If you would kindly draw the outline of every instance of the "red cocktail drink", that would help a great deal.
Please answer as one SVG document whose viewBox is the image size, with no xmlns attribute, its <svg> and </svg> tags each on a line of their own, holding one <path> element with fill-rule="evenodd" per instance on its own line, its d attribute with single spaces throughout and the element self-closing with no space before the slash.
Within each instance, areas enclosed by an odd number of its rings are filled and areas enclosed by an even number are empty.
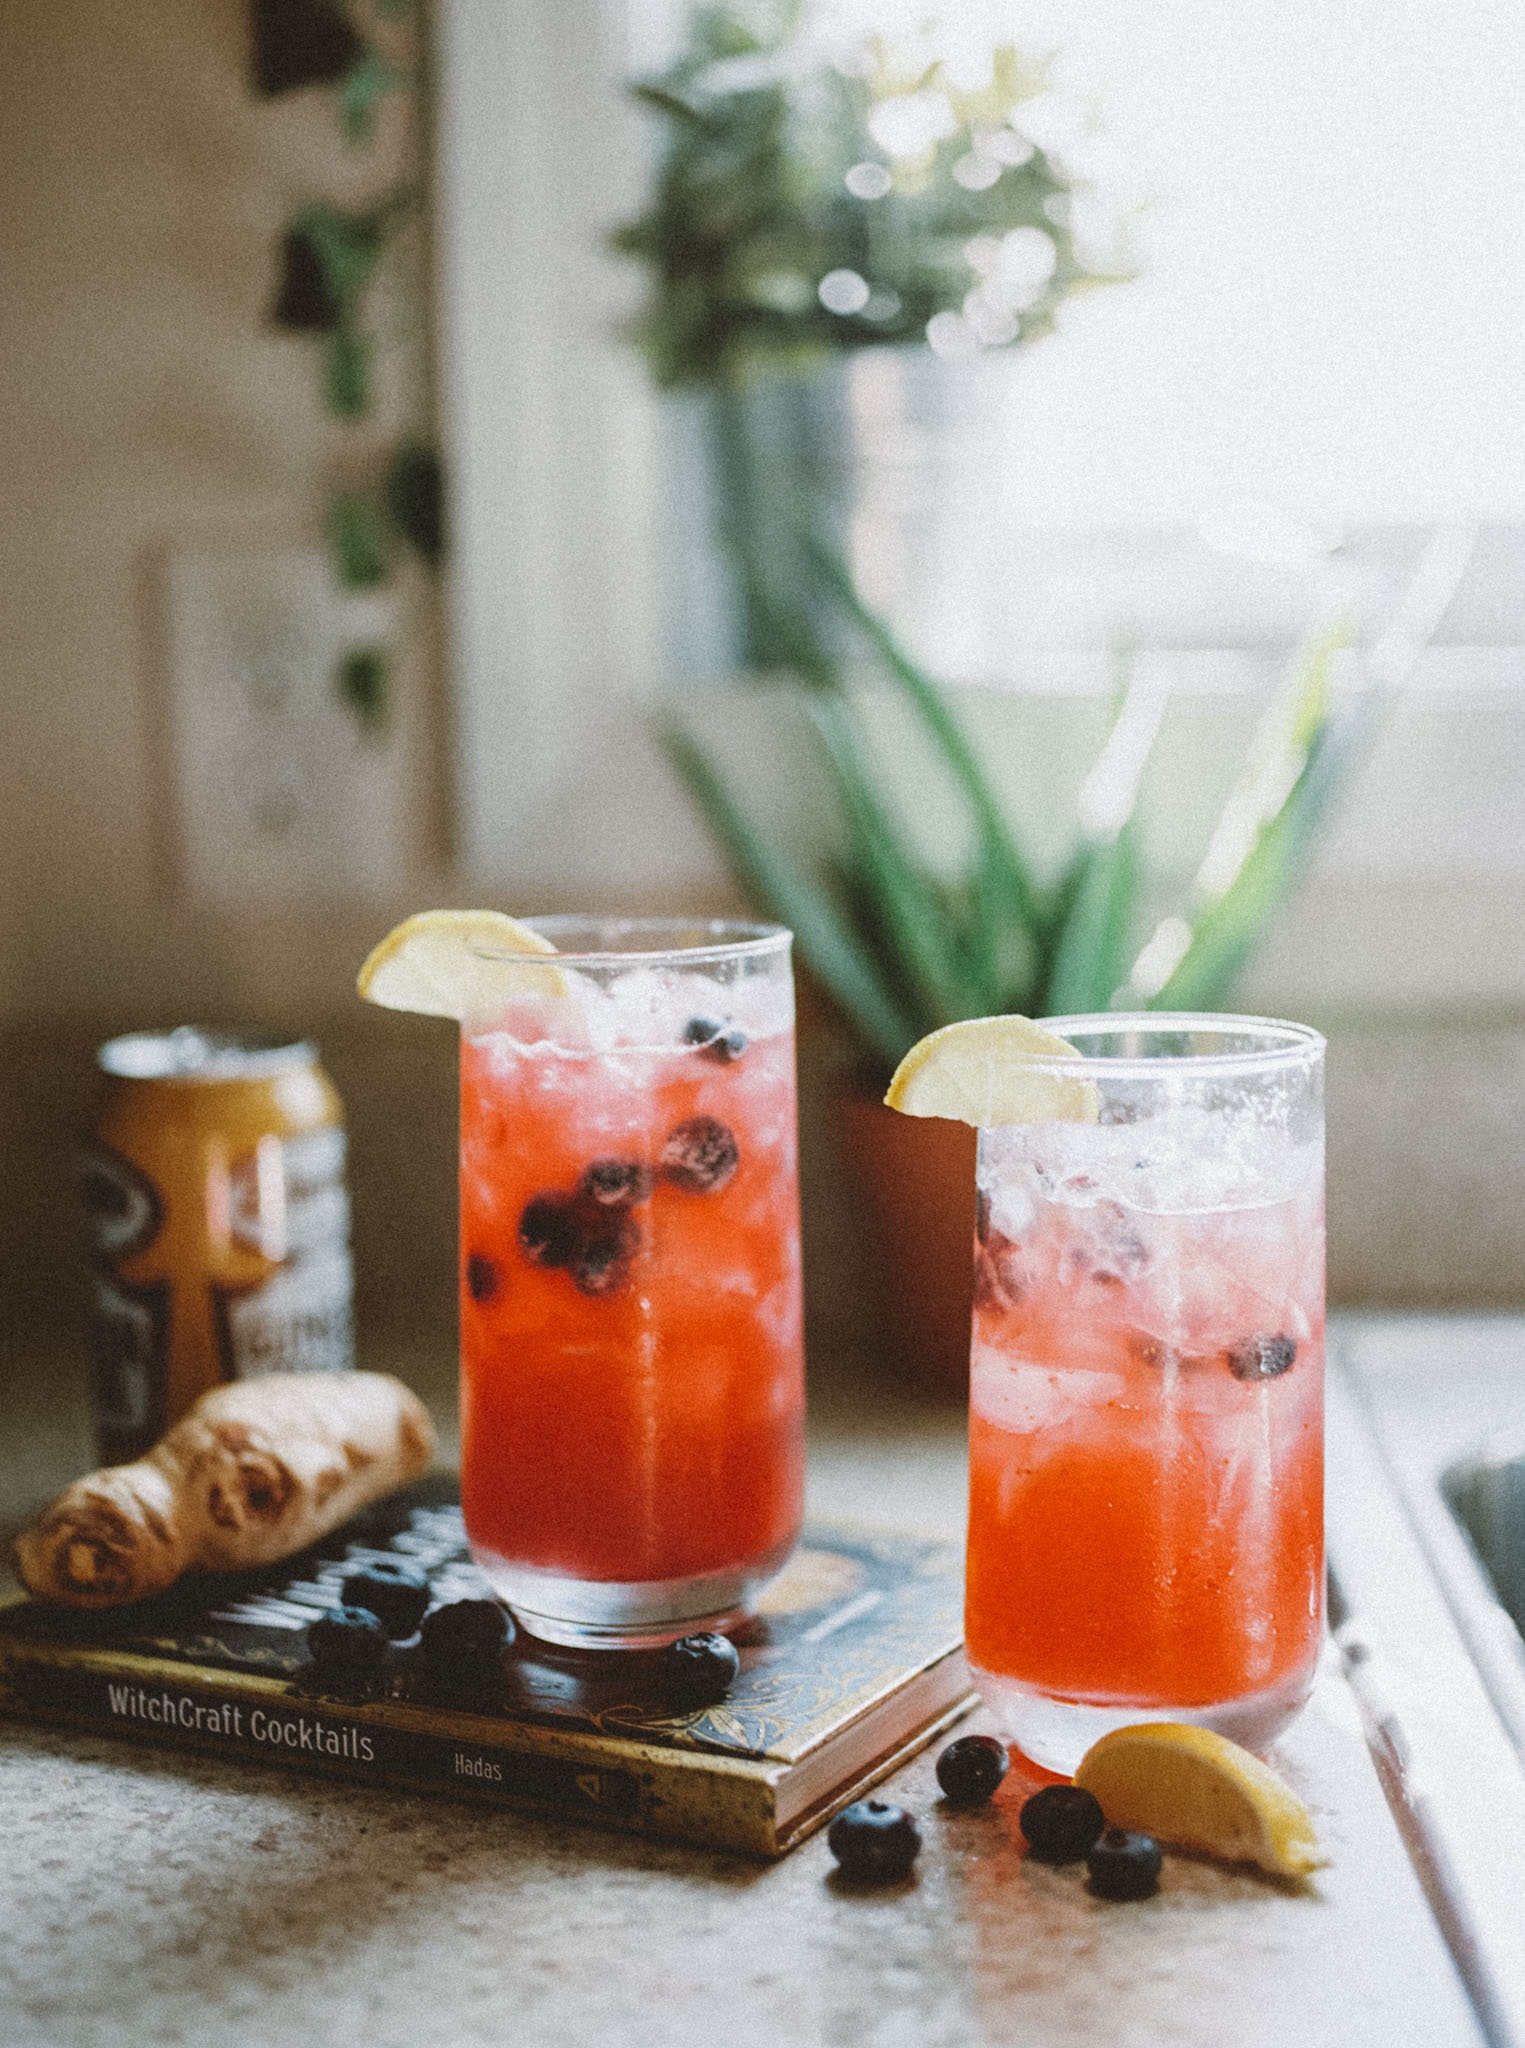
<svg viewBox="0 0 1525 2048">
<path fill-rule="evenodd" d="M 595 927 L 548 919 L 538 925 L 563 951 L 558 995 L 514 994 L 501 1011 L 463 1028 L 461 1084 L 461 1329 L 462 1503 L 474 1558 L 533 1633 L 569 1643 L 651 1644 L 738 1619 L 787 1558 L 799 1531 L 803 1476 L 803 1371 L 792 1005 L 787 934 L 749 928 Z"/>
<path fill-rule="evenodd" d="M 976 1681 L 1014 1742 L 1038 1761 L 1066 1771 L 1104 1728 L 1149 1718 L 1197 1720 L 1261 1748 L 1304 1702 L 1317 1658 L 1323 1611 L 1322 1416 L 1324 1257 L 1321 1097 L 1317 1035 L 1243 1019 L 1061 1019 L 1049 1026 L 1091 1058 L 1098 1119 L 982 1130 L 971 1385 L 967 1646 Z"/>
</svg>

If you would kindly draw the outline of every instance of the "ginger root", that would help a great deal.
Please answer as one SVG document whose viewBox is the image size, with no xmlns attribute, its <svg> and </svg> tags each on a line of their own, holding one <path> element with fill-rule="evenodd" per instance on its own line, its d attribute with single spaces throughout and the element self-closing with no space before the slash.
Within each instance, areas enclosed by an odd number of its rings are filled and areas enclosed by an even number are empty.
<svg viewBox="0 0 1525 2048">
<path fill-rule="evenodd" d="M 202 1396 L 148 1454 L 133 1463 L 101 1469 L 69 1485 L 16 1541 L 14 1557 L 22 1583 L 37 1597 L 85 1608 L 109 1608 L 162 1592 L 190 1568 L 232 1572 L 271 1564 L 312 1544 L 368 1503 L 420 1475 L 432 1461 L 436 1438 L 424 1404 L 395 1378 L 371 1372 L 271 1374 L 218 1386 Z"/>
</svg>

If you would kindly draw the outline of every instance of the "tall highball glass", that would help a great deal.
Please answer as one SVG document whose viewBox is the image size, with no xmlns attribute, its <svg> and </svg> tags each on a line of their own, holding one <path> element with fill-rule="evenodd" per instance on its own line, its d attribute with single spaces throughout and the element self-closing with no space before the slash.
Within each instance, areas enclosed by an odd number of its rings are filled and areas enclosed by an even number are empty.
<svg viewBox="0 0 1525 2048">
<path fill-rule="evenodd" d="M 804 1397 L 790 933 L 774 926 L 556 917 L 527 921 L 559 951 L 485 961 L 480 1020 L 462 1024 L 460 1129 L 462 1505 L 473 1558 L 531 1635 L 571 1646 L 648 1647 L 743 1620 L 793 1550 L 802 1513 Z"/>
<path fill-rule="evenodd" d="M 975 1681 L 1009 1739 L 1034 1761 L 1067 1774 L 1106 1729 L 1152 1718 L 1197 1722 L 1261 1750 L 1304 1703 L 1314 1675 L 1324 1611 L 1322 1404 L 1324 1318 L 1323 1039 L 1299 1025 L 1242 1016 L 1145 1013 L 1044 1019 L 1077 1056 L 1030 1061 L 1061 1080 L 1080 1081 L 1084 1118 L 981 1130 L 972 1352 L 966 1641 Z"/>
</svg>

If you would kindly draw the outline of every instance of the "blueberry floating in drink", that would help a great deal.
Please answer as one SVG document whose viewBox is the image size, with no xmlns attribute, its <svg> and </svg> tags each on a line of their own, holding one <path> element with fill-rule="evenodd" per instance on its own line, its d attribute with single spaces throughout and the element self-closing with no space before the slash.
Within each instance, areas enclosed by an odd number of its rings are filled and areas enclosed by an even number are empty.
<svg viewBox="0 0 1525 2048">
<path fill-rule="evenodd" d="M 1106 1829 L 1102 1806 L 1091 1792 L 1071 1784 L 1055 1784 L 1043 1788 L 1024 1803 L 1018 1819 L 1031 1854 L 1039 1860 L 1056 1864 L 1077 1861 L 1087 1856 Z"/>
<path fill-rule="evenodd" d="M 984 1242 L 978 1244 L 975 1265 L 974 1298 L 977 1305 L 1008 1312 L 1020 1302 L 1025 1291 L 1025 1266 L 1022 1248 L 996 1231 L 991 1231 Z"/>
<path fill-rule="evenodd" d="M 571 1257 L 567 1262 L 572 1280 L 580 1292 L 590 1297 L 603 1297 L 619 1292 L 628 1282 L 632 1262 L 641 1245 L 642 1239 L 639 1227 L 631 1216 L 623 1210 L 609 1210 L 588 1224 L 581 1232 Z"/>
<path fill-rule="evenodd" d="M 492 1299 L 497 1293 L 500 1283 L 500 1274 L 494 1261 L 479 1253 L 471 1253 L 466 1261 L 466 1285 L 472 1299 L 480 1303 Z"/>
<path fill-rule="evenodd" d="M 664 1653 L 663 1682 L 666 1699 L 675 1707 L 692 1709 L 716 1703 L 726 1695 L 740 1673 L 740 1656 L 734 1644 L 725 1636 L 715 1631 L 686 1636 L 671 1644 Z"/>
<path fill-rule="evenodd" d="M 1229 1370 L 1235 1378 L 1245 1382 L 1263 1381 L 1279 1377 L 1291 1369 L 1298 1350 L 1295 1341 L 1285 1334 L 1258 1333 L 1250 1339 L 1231 1348 L 1226 1355 Z"/>
<path fill-rule="evenodd" d="M 1133 1901 L 1150 1897 L 1157 1891 L 1162 1867 L 1162 1853 L 1158 1842 L 1149 1835 L 1110 1827 L 1100 1837 L 1086 1857 L 1090 1890 L 1098 1897 L 1116 1901 Z"/>
<path fill-rule="evenodd" d="M 430 1602 L 429 1580 L 422 1568 L 408 1559 L 377 1559 L 347 1574 L 341 1585 L 342 1611 L 353 1608 L 366 1609 L 378 1618 L 389 1636 L 398 1640 L 413 1635 Z"/>
<path fill-rule="evenodd" d="M 729 1126 L 709 1115 L 696 1115 L 676 1125 L 668 1134 L 661 1156 L 660 1168 L 663 1179 L 685 1192 L 696 1194 L 718 1193 L 731 1180 L 739 1162 L 739 1146 Z"/>
<path fill-rule="evenodd" d="M 956 1739 L 945 1747 L 937 1759 L 936 1774 L 939 1786 L 950 1804 L 970 1806 L 989 1800 L 1005 1777 L 1010 1763 L 1006 1747 L 992 1736 L 972 1734 Z"/>
<path fill-rule="evenodd" d="M 639 1161 L 610 1157 L 594 1161 L 585 1171 L 579 1183 L 578 1195 L 598 1209 L 627 1208 L 648 1198 L 652 1188 L 652 1175 L 649 1168 Z"/>
<path fill-rule="evenodd" d="M 721 1064 L 729 1064 L 742 1057 L 750 1043 L 747 1034 L 727 1021 L 705 1016 L 697 1016 L 689 1021 L 684 1030 L 685 1042 L 696 1047 L 703 1055 Z"/>
<path fill-rule="evenodd" d="M 549 1190 L 532 1197 L 521 1213 L 518 1231 L 519 1245 L 535 1266 L 568 1270 L 578 1291 L 593 1298 L 618 1293 L 628 1281 L 630 1265 L 642 1243 L 641 1231 L 629 1211 L 650 1196 L 653 1176 L 640 1161 L 609 1157 L 596 1160 L 585 1169 L 571 1195 Z"/>
<path fill-rule="evenodd" d="M 828 1828 L 828 1846 L 844 1876 L 861 1883 L 892 1883 L 906 1878 L 921 1847 L 920 1831 L 912 1814 L 897 1805 L 875 1799 L 854 1802 L 835 1817 Z"/>
<path fill-rule="evenodd" d="M 563 1195 L 547 1192 L 532 1197 L 521 1212 L 518 1233 L 520 1247 L 535 1265 L 550 1268 L 563 1268 L 569 1265 L 578 1247 L 580 1226 L 576 1202 Z"/>
</svg>

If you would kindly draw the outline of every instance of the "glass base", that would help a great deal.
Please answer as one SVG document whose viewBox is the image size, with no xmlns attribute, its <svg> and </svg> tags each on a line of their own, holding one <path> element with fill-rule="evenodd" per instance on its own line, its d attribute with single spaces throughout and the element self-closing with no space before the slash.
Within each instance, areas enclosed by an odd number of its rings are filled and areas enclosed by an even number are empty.
<svg viewBox="0 0 1525 2048">
<path fill-rule="evenodd" d="M 1006 1740 L 1030 1760 L 1051 1771 L 1071 1776 L 1089 1747 L 1103 1735 L 1121 1727 L 1164 1721 L 1192 1723 L 1215 1731 L 1254 1753 L 1263 1753 L 1306 1703 L 1313 1683 L 1313 1666 L 1272 1688 L 1220 1704 L 1187 1706 L 1092 1703 L 1053 1698 L 1007 1678 L 971 1667 L 971 1679 Z"/>
<path fill-rule="evenodd" d="M 660 1581 L 628 1582 L 579 1579 L 509 1561 L 478 1545 L 470 1546 L 473 1560 L 528 1635 L 562 1647 L 621 1650 L 657 1649 L 695 1633 L 728 1632 L 747 1621 L 795 1548 L 792 1539 L 759 1560 L 716 1573 Z"/>
</svg>

